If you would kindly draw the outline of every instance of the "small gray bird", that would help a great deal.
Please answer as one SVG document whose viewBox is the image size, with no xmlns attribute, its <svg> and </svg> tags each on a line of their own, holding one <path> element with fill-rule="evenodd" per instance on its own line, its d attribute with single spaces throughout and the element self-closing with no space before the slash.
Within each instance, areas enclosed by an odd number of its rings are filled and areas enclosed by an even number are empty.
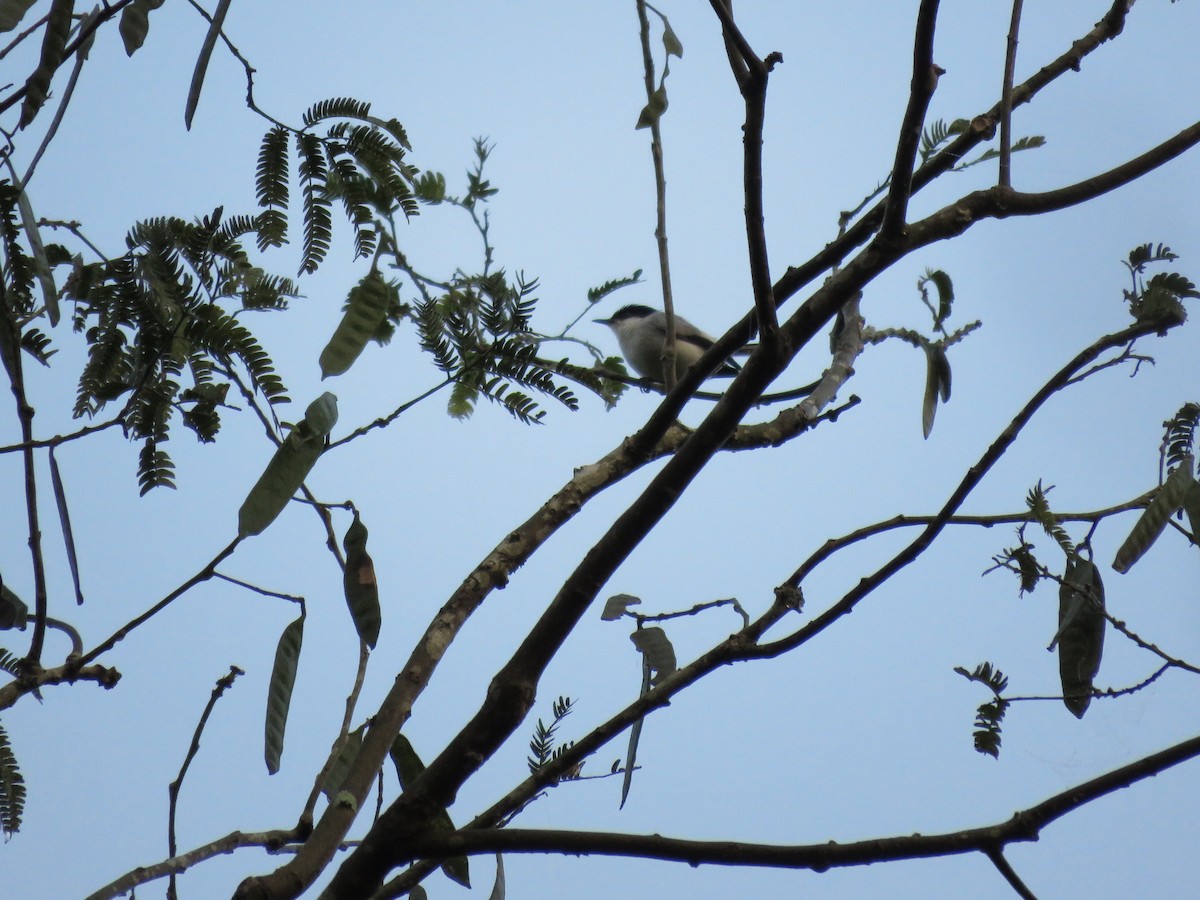
<svg viewBox="0 0 1200 900">
<path fill-rule="evenodd" d="M 666 316 L 664 312 L 640 305 L 628 305 L 618 310 L 610 319 L 595 319 L 596 323 L 606 325 L 615 333 L 622 353 L 630 367 L 639 375 L 650 381 L 662 382 L 663 370 L 662 356 L 666 337 Z M 680 316 L 674 315 L 676 336 L 675 355 L 676 378 L 680 378 L 714 343 L 714 339 Z M 739 370 L 736 364 L 726 361 L 713 376 L 734 376 Z"/>
</svg>

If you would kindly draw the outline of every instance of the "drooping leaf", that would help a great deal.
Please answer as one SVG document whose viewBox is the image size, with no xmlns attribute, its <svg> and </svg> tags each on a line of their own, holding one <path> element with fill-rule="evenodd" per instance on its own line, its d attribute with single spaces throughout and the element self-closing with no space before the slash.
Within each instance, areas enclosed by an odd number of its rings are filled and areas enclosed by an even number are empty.
<svg viewBox="0 0 1200 900">
<path fill-rule="evenodd" d="M 1193 464 L 1188 456 L 1188 462 L 1175 468 L 1155 495 L 1118 551 L 1112 565 L 1115 570 L 1122 574 L 1126 573 L 1154 543 L 1164 530 L 1172 515 L 1182 507 L 1185 498 L 1196 483 L 1193 474 Z"/>
<path fill-rule="evenodd" d="M 1200 540 L 1200 483 L 1193 483 L 1185 495 L 1182 506 L 1187 515 L 1193 538 Z"/>
<path fill-rule="evenodd" d="M 265 722 L 265 761 L 269 774 L 273 775 L 279 770 L 291 698 L 295 681 L 302 644 L 305 613 L 302 607 L 301 615 L 284 629 L 278 643 L 268 689 Z"/>
<path fill-rule="evenodd" d="M 623 617 L 630 606 L 641 604 L 641 599 L 629 594 L 618 594 L 607 598 L 601 617 L 603 621 L 614 621 Z"/>
<path fill-rule="evenodd" d="M 642 129 L 650 127 L 661 119 L 668 106 L 668 101 L 664 85 L 660 84 L 658 88 L 653 92 L 647 104 L 641 111 L 635 129 Z"/>
<path fill-rule="evenodd" d="M 314 134 L 302 133 L 296 136 L 296 147 L 300 158 L 299 173 L 302 195 L 303 226 L 301 273 L 313 274 L 326 257 L 332 241 L 332 228 L 331 205 L 327 195 L 328 168 L 322 144 Z"/>
<path fill-rule="evenodd" d="M 143 45 L 148 32 L 149 21 L 148 17 L 150 11 L 161 7 L 165 0 L 135 0 L 122 11 L 119 26 L 119 30 L 127 56 L 131 56 Z"/>
<path fill-rule="evenodd" d="M 633 774 L 636 769 L 637 751 L 644 722 L 644 716 L 639 718 L 632 725 L 625 758 L 622 786 L 619 808 L 623 808 L 630 792 Z M 652 668 L 648 655 L 642 655 L 642 679 L 640 688 L 639 697 L 644 697 L 652 687 Z"/>
<path fill-rule="evenodd" d="M 30 246 L 34 264 L 34 269 L 42 291 L 43 300 L 49 322 L 52 327 L 56 326 L 60 319 L 60 313 L 57 288 L 54 281 L 50 263 L 27 192 L 23 189 L 18 196 L 18 204 L 25 233 Z"/>
<path fill-rule="evenodd" d="M 974 747 L 977 752 L 998 758 L 1002 741 L 1002 733 L 1001 724 L 1010 702 L 997 698 L 980 705 L 977 710 L 974 725 L 973 739 Z"/>
<path fill-rule="evenodd" d="M 1104 591 L 1098 568 L 1090 561 L 1076 558 L 1068 562 L 1060 592 L 1058 647 L 1060 674 L 1064 704 L 1078 718 L 1082 718 L 1090 703 L 1093 687 L 1093 680 L 1100 667 L 1106 621 L 1104 614 Z"/>
<path fill-rule="evenodd" d="M 922 422 L 923 436 L 927 439 L 931 433 L 939 399 L 944 403 L 950 398 L 951 384 L 951 372 L 947 356 L 941 346 L 936 344 L 926 344 L 925 349 L 927 361 L 927 378 L 922 407 Z"/>
<path fill-rule="evenodd" d="M 71 27 L 73 11 L 73 0 L 52 0 L 43 37 L 43 42 L 38 66 L 26 81 L 24 98 L 18 128 L 24 128 L 30 124 L 47 99 L 52 78 L 65 59 L 65 50 Z"/>
<path fill-rule="evenodd" d="M 24 780 L 21 774 L 6 731 L 0 725 L 0 828 L 7 839 L 19 831 L 25 803 L 26 791 Z"/>
<path fill-rule="evenodd" d="M 82 605 L 83 599 L 79 574 L 78 562 L 64 486 L 53 446 L 49 450 L 49 460 L 52 480 L 52 484 L 64 540 L 64 546 L 76 596 L 77 605 Z"/>
<path fill-rule="evenodd" d="M 497 851 L 496 858 L 496 875 L 492 891 L 489 896 L 489 900 L 505 900 L 506 894 L 506 881 L 502 855 Z"/>
<path fill-rule="evenodd" d="M 924 277 L 934 284 L 938 294 L 938 304 L 935 316 L 935 327 L 939 326 L 948 319 L 951 313 L 954 299 L 954 293 L 952 281 L 949 275 L 944 270 L 927 270 Z"/>
<path fill-rule="evenodd" d="M 666 16 L 662 16 L 663 25 L 664 29 L 662 37 L 663 43 L 669 57 L 673 55 L 677 57 L 682 58 L 684 52 L 682 44 L 673 30 Z"/>
<path fill-rule="evenodd" d="M 1010 702 L 1001 696 L 1008 683 L 1008 679 L 1000 669 L 992 666 L 989 662 L 983 662 L 970 672 L 962 667 L 955 667 L 954 671 L 969 680 L 987 686 L 995 696 L 993 700 L 981 704 L 977 709 L 974 724 L 973 742 L 976 751 L 998 759 L 1002 739 L 1001 724 Z"/>
<path fill-rule="evenodd" d="M 370 339 L 376 335 L 387 314 L 392 294 L 387 283 L 381 274 L 374 268 L 350 290 L 344 314 L 328 343 L 322 351 L 319 360 L 323 379 L 332 375 L 339 375 L 347 371 L 356 360 Z"/>
<path fill-rule="evenodd" d="M 402 788 L 407 791 L 425 770 L 424 764 L 404 734 L 398 734 L 389 751 Z M 469 865 L 466 855 L 445 860 L 441 870 L 452 880 L 461 885 L 470 888 Z M 447 810 L 442 809 L 435 815 L 431 824 L 435 830 L 453 832 L 455 828 Z"/>
<path fill-rule="evenodd" d="M 300 487 L 323 451 L 326 437 L 337 420 L 336 397 L 327 391 L 307 408 L 304 419 L 282 442 L 239 510 L 239 535 L 244 537 L 259 534 L 274 521 Z"/>
<path fill-rule="evenodd" d="M 185 127 L 190 130 L 203 85 L 207 69 L 213 50 L 220 35 L 224 20 L 231 4 L 231 0 L 219 0 L 212 15 L 210 25 L 201 46 L 194 69 L 185 106 Z"/>
<path fill-rule="evenodd" d="M 34 4 L 37 0 L 0 0 L 0 33 L 11 31 L 18 25 L 30 7 Z"/>
<path fill-rule="evenodd" d="M 28 606 L 0 580 L 0 630 L 6 630 L 14 628 L 24 629 L 28 618 Z"/>
<path fill-rule="evenodd" d="M 381 622 L 381 617 L 378 590 L 373 562 L 366 549 L 368 533 L 356 509 L 353 521 L 347 530 L 343 540 L 346 557 L 346 565 L 344 573 L 344 590 L 347 603 L 359 638 L 373 649 L 377 643 Z"/>
<path fill-rule="evenodd" d="M 365 731 L 367 727 L 365 723 L 347 734 L 345 739 L 338 748 L 320 790 L 325 794 L 331 804 L 336 802 L 346 775 L 360 752 Z"/>
<path fill-rule="evenodd" d="M 655 626 L 635 630 L 629 637 L 643 655 L 655 673 L 652 683 L 656 684 L 676 670 L 677 666 L 675 653 L 673 647 L 662 628 Z"/>
</svg>

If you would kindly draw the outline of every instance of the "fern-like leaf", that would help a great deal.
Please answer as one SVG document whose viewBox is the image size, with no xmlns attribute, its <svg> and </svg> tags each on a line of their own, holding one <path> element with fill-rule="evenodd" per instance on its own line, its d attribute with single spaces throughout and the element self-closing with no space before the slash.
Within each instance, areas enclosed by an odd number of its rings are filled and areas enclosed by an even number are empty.
<svg viewBox="0 0 1200 900">
<path fill-rule="evenodd" d="M 1008 679 L 1000 669 L 985 661 L 977 666 L 970 672 L 962 667 L 955 667 L 953 671 L 970 681 L 984 685 L 995 694 L 993 700 L 985 702 L 977 708 L 974 726 L 973 740 L 976 751 L 997 758 L 1001 747 L 1001 724 L 1010 702 L 1001 696 L 1008 684 Z"/>
<path fill-rule="evenodd" d="M 21 774 L 7 734 L 0 724 L 0 828 L 8 838 L 19 831 L 25 804 L 26 791 L 23 777 Z"/>
<path fill-rule="evenodd" d="M 157 442 L 152 438 L 147 438 L 139 455 L 138 477 L 139 485 L 139 494 L 143 496 L 151 490 L 157 487 L 175 488 L 174 477 L 174 465 L 169 455 L 158 448 Z"/>
<path fill-rule="evenodd" d="M 570 698 L 560 696 L 552 705 L 552 720 L 548 726 L 539 718 L 535 726 L 534 735 L 529 744 L 530 756 L 526 759 L 531 773 L 536 774 L 563 751 L 563 747 L 556 747 L 555 738 L 556 733 L 563 720 L 572 710 L 574 703 Z"/>
<path fill-rule="evenodd" d="M 587 289 L 587 299 L 590 304 L 595 304 L 616 291 L 628 286 L 641 283 L 642 269 L 637 269 L 629 276 L 610 280 L 600 285 Z"/>
<path fill-rule="evenodd" d="M 296 147 L 300 158 L 299 171 L 303 202 L 303 227 L 301 273 L 314 273 L 328 253 L 332 238 L 332 219 L 330 211 L 330 201 L 326 195 L 328 172 L 322 145 L 318 138 L 308 133 L 296 135 Z"/>
<path fill-rule="evenodd" d="M 1040 479 L 1036 486 L 1030 490 L 1026 498 L 1026 503 L 1033 520 L 1040 524 L 1045 532 L 1058 543 L 1068 558 L 1073 557 L 1077 552 L 1075 546 L 1050 509 L 1046 495 L 1048 489 L 1043 489 Z"/>
<path fill-rule="evenodd" d="M 1172 419 L 1164 423 L 1165 432 L 1163 442 L 1168 469 L 1172 470 L 1185 463 L 1188 457 L 1194 456 L 1195 446 L 1195 432 L 1200 419 L 1200 403 L 1190 402 L 1184 404 Z"/>
<path fill-rule="evenodd" d="M 323 100 L 316 103 L 303 113 L 303 121 L 305 128 L 309 128 L 323 120 L 333 118 L 349 118 L 366 119 L 370 112 L 370 104 L 353 98 L 343 97 Z"/>
</svg>

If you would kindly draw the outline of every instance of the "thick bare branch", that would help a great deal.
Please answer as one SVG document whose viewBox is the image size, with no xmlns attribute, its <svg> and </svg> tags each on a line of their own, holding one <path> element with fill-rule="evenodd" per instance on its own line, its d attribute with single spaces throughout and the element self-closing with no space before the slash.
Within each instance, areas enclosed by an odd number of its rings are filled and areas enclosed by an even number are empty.
<svg viewBox="0 0 1200 900">
<path fill-rule="evenodd" d="M 815 870 L 865 865 L 898 860 L 928 858 L 976 852 L 989 854 L 1011 843 L 1038 841 L 1041 831 L 1061 817 L 1111 793 L 1160 774 L 1200 755 L 1200 736 L 1194 737 L 1059 793 L 994 825 L 934 835 L 905 835 L 845 843 L 834 842 L 806 845 L 757 844 L 734 841 L 696 841 L 650 835 L 509 828 L 501 829 L 463 829 L 447 835 L 430 830 L 414 838 L 403 856 L 412 859 L 488 853 L 551 853 L 609 855 L 683 862 L 693 866 L 711 864 Z"/>
</svg>

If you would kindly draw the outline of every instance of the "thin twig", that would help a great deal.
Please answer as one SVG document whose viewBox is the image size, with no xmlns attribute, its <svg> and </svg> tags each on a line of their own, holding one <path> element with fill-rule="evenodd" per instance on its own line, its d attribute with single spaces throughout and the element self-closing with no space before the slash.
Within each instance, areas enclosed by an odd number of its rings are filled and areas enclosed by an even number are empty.
<svg viewBox="0 0 1200 900">
<path fill-rule="evenodd" d="M 656 197 L 656 224 L 654 233 L 658 254 L 661 288 L 666 319 L 666 333 L 662 356 L 664 383 L 668 391 L 674 388 L 676 381 L 676 333 L 666 225 L 666 197 L 665 168 L 661 138 L 660 115 L 652 113 L 649 124 Z M 665 81 L 669 72 L 669 54 L 665 61 L 659 89 L 655 84 L 655 72 L 649 37 L 649 25 L 645 0 L 637 0 L 636 6 L 642 52 L 647 109 L 652 111 L 656 90 L 665 88 Z"/>
<path fill-rule="evenodd" d="M 169 802 L 168 825 L 168 851 L 171 858 L 177 855 L 176 836 L 176 817 L 178 796 L 184 778 L 193 759 L 199 750 L 201 735 L 216 703 L 226 690 L 231 687 L 238 676 L 243 675 L 245 671 L 232 664 L 228 673 L 217 680 L 196 727 L 191 742 L 176 778 L 168 787 Z M 167 892 L 168 900 L 177 900 L 176 871 L 170 871 Z"/>
<path fill-rule="evenodd" d="M 1022 0 L 1013 0 L 1013 5 L 1007 41 L 1005 67 L 1002 91 L 1000 128 L 999 173 L 998 184 L 1003 187 L 1011 187 L 1011 135 L 1012 97 L 1019 27 L 1022 10 Z"/>
<path fill-rule="evenodd" d="M 76 57 L 72 70 L 51 122 L 38 147 L 20 183 L 23 187 L 27 187 L 41 158 L 57 133 L 73 95 L 84 63 L 90 50 L 90 42 L 82 46 Z M 81 31 L 88 28 L 92 19 L 99 17 L 100 7 L 96 6 L 84 18 L 80 24 Z"/>
<path fill-rule="evenodd" d="M 264 596 L 279 598 L 303 605 L 305 601 L 303 597 L 275 591 L 261 587 L 231 576 L 226 575 L 218 571 L 213 571 L 213 577 L 241 587 Z"/>
<path fill-rule="evenodd" d="M 105 652 L 111 649 L 131 632 L 142 625 L 192 588 L 214 577 L 216 567 L 234 552 L 242 539 L 240 535 L 234 539 L 194 575 L 189 578 L 173 591 L 150 608 L 121 627 L 109 637 L 81 657 L 77 664 L 83 665 L 92 661 Z"/>
<path fill-rule="evenodd" d="M 135 0 L 116 0 L 112 3 L 104 2 L 102 10 L 95 20 L 89 23 L 86 28 L 81 28 L 79 33 L 74 40 L 64 48 L 62 58 L 63 62 L 91 40 L 95 32 L 101 25 L 115 17 L 127 6 Z M 0 113 L 5 112 L 24 98 L 28 90 L 27 83 L 0 101 Z"/>
<path fill-rule="evenodd" d="M 985 854 L 1022 900 L 1037 900 L 1036 896 L 1024 883 L 1003 855 L 1002 848 L 997 846 L 984 849 Z"/>
</svg>

